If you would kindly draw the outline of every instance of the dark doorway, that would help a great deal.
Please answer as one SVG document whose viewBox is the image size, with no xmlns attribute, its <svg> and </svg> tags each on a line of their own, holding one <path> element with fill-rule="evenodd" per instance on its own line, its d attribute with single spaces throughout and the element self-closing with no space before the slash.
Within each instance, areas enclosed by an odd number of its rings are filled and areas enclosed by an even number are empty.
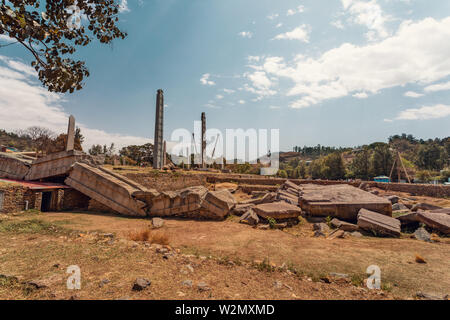
<svg viewBox="0 0 450 320">
<path fill-rule="evenodd" d="M 42 212 L 47 212 L 51 211 L 52 193 L 53 192 L 43 192 L 42 194 L 41 211 Z"/>
</svg>

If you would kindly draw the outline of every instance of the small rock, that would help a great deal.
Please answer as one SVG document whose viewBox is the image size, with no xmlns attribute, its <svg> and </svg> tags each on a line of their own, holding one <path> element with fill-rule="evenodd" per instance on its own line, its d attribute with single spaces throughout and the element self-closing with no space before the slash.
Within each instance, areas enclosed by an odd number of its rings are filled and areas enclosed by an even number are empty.
<svg viewBox="0 0 450 320">
<path fill-rule="evenodd" d="M 322 233 L 328 233 L 330 230 L 329 226 L 325 223 L 314 223 L 313 226 L 313 231 L 320 231 Z"/>
<path fill-rule="evenodd" d="M 178 297 L 182 297 L 186 296 L 186 294 L 180 291 L 178 291 L 177 294 Z"/>
<path fill-rule="evenodd" d="M 426 263 L 425 259 L 421 257 L 422 256 L 416 254 L 415 260 L 417 263 L 426 264 Z"/>
<path fill-rule="evenodd" d="M 186 268 L 192 273 L 194 273 L 194 268 L 190 265 L 186 265 Z"/>
<path fill-rule="evenodd" d="M 160 218 L 154 218 L 151 220 L 152 226 L 152 227 L 156 229 L 158 228 L 162 228 L 164 225 L 164 220 Z"/>
<path fill-rule="evenodd" d="M 334 272 L 328 274 L 332 277 L 339 278 L 349 278 L 349 275 L 348 274 L 336 273 L 332 273 Z"/>
<path fill-rule="evenodd" d="M 392 210 L 395 211 L 406 211 L 408 210 L 409 212 L 408 206 L 407 208 L 404 204 L 400 203 L 396 203 L 392 205 Z"/>
<path fill-rule="evenodd" d="M 134 286 L 133 284 L 132 290 L 136 291 L 140 291 L 146 288 L 151 285 L 151 281 L 147 280 L 149 279 L 141 278 L 137 278 L 135 281 Z"/>
<path fill-rule="evenodd" d="M 100 281 L 99 286 L 101 288 L 105 285 L 111 282 L 110 281 L 109 279 L 104 279 Z"/>
<path fill-rule="evenodd" d="M 274 225 L 274 229 L 284 229 L 288 227 L 288 225 L 285 221 L 284 223 L 277 223 Z"/>
<path fill-rule="evenodd" d="M 190 280 L 186 280 L 182 282 L 182 285 L 186 287 L 191 287 L 193 286 L 193 282 Z"/>
<path fill-rule="evenodd" d="M 363 235 L 359 232 L 355 231 L 355 232 L 350 233 L 351 236 L 359 238 L 363 237 Z"/>
<path fill-rule="evenodd" d="M 419 210 L 425 210 L 423 211 L 432 210 L 442 209 L 442 207 L 437 206 L 425 203 L 417 203 L 419 204 L 415 204 L 411 209 L 411 211 L 415 212 Z"/>
<path fill-rule="evenodd" d="M 373 190 L 369 192 L 373 194 L 375 195 L 379 195 L 379 191 L 377 190 Z"/>
<path fill-rule="evenodd" d="M 263 230 L 268 230 L 270 229 L 270 225 L 266 224 L 261 224 L 257 226 L 258 229 Z"/>
<path fill-rule="evenodd" d="M 326 236 L 323 232 L 318 230 L 319 231 L 315 231 L 313 236 L 316 237 L 324 237 Z"/>
<path fill-rule="evenodd" d="M 253 226 L 257 225 L 259 222 L 259 218 L 257 214 L 251 209 L 250 209 L 240 218 L 239 222 L 242 223 L 244 223 Z"/>
<path fill-rule="evenodd" d="M 101 234 L 102 237 L 109 238 L 111 239 L 114 238 L 114 234 L 112 233 L 105 233 Z"/>
<path fill-rule="evenodd" d="M 275 281 L 274 284 L 274 288 L 277 289 L 282 289 L 283 285 L 283 283 L 279 281 Z"/>
<path fill-rule="evenodd" d="M 207 284 L 203 282 L 199 282 L 197 285 L 197 289 L 201 292 L 210 291 L 211 289 Z"/>
<path fill-rule="evenodd" d="M 420 292 L 420 291 L 416 293 L 416 297 L 419 298 L 427 300 L 447 300 L 448 298 L 447 296 L 443 297 L 437 296 L 435 295 L 422 292 Z"/>
<path fill-rule="evenodd" d="M 420 227 L 414 233 L 414 237 L 418 240 L 429 242 L 431 242 L 431 235 L 424 229 L 426 228 Z"/>
<path fill-rule="evenodd" d="M 56 268 L 60 268 L 60 264 L 58 263 L 55 264 L 51 267 Z"/>
<path fill-rule="evenodd" d="M 394 195 L 389 196 L 385 197 L 393 204 L 394 204 L 398 203 L 399 199 L 399 197 Z"/>
<path fill-rule="evenodd" d="M 36 288 L 37 289 L 47 288 L 46 287 L 48 286 L 45 283 L 39 280 L 34 280 L 27 282 L 27 284 Z"/>
</svg>

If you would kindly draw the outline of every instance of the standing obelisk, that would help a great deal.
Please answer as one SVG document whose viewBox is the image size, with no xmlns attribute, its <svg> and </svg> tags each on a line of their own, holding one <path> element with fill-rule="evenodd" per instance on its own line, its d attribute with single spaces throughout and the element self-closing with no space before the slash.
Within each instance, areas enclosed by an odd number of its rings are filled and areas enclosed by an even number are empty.
<svg viewBox="0 0 450 320">
<path fill-rule="evenodd" d="M 75 134 L 75 119 L 73 115 L 70 115 L 68 125 L 67 137 L 66 146 L 66 151 L 70 151 L 74 150 Z"/>
<path fill-rule="evenodd" d="M 161 169 L 163 165 L 164 154 L 163 149 L 163 135 L 164 101 L 163 90 L 159 89 L 157 92 L 156 106 L 155 127 L 154 143 L 153 158 L 153 169 Z"/>
<path fill-rule="evenodd" d="M 206 117 L 205 112 L 202 112 L 201 117 L 202 128 L 201 139 L 201 159 L 202 163 L 201 164 L 202 168 L 206 168 Z"/>
</svg>

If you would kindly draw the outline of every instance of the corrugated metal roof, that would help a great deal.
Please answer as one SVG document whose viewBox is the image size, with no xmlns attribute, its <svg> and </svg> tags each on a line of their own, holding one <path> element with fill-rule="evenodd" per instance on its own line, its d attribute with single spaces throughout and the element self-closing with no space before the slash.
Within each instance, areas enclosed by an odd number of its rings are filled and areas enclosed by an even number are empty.
<svg viewBox="0 0 450 320">
<path fill-rule="evenodd" d="M 59 189 L 69 189 L 70 187 L 66 185 L 62 184 L 47 182 L 23 181 L 25 180 L 4 179 L 0 179 L 0 182 L 11 183 L 16 183 L 33 190 L 38 190 Z"/>
</svg>

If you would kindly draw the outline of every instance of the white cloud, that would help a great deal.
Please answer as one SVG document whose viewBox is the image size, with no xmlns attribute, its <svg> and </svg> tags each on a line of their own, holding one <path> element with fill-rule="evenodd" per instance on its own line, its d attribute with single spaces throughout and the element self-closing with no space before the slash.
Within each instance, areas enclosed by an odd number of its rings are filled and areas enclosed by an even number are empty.
<svg viewBox="0 0 450 320">
<path fill-rule="evenodd" d="M 371 41 L 378 39 L 382 39 L 388 37 L 389 33 L 386 27 L 386 22 L 390 20 L 391 18 L 385 14 L 376 0 L 365 1 L 361 0 L 341 0 L 344 10 L 348 11 L 351 15 L 350 22 L 357 24 L 366 26 L 370 31 L 365 36 Z"/>
<path fill-rule="evenodd" d="M 259 62 L 261 58 L 260 56 L 248 56 L 247 59 L 249 62 Z"/>
<path fill-rule="evenodd" d="M 275 27 L 275 28 L 279 28 L 283 26 L 283 23 L 278 23 Z"/>
<path fill-rule="evenodd" d="M 15 39 L 8 36 L 9 35 L 0 34 L 0 41 L 3 41 L 9 43 L 18 41 L 16 40 Z"/>
<path fill-rule="evenodd" d="M 338 21 L 332 21 L 330 24 L 338 29 L 343 29 L 345 28 L 341 20 L 336 20 Z"/>
<path fill-rule="evenodd" d="M 210 86 L 214 86 L 215 84 L 215 82 L 211 80 L 210 79 L 210 74 L 208 73 L 204 74 L 203 74 L 200 80 L 200 81 L 203 85 Z"/>
<path fill-rule="evenodd" d="M 119 5 L 119 12 L 123 13 L 130 12 L 130 10 L 128 6 L 128 1 L 126 0 L 121 0 L 121 3 Z"/>
<path fill-rule="evenodd" d="M 272 14 L 266 17 L 270 20 L 273 20 L 279 17 L 279 14 Z"/>
<path fill-rule="evenodd" d="M 48 128 L 58 134 L 66 132 L 69 114 L 64 109 L 62 105 L 64 101 L 63 95 L 49 92 L 37 81 L 36 75 L 31 72 L 32 68 L 19 61 L 0 55 L 0 128 L 10 131 L 27 128 L 36 125 Z M 109 144 L 114 142 L 117 148 L 133 144 L 141 144 L 152 142 L 152 139 L 114 133 L 109 133 L 102 130 L 90 128 L 80 123 L 76 123 L 85 137 L 85 141 L 83 147 L 86 149 L 90 148 L 92 144 Z"/>
<path fill-rule="evenodd" d="M 224 96 L 219 94 L 217 96 L 216 94 L 216 99 L 220 100 L 224 98 Z"/>
<path fill-rule="evenodd" d="M 227 88 L 223 89 L 224 92 L 228 94 L 230 94 L 235 93 L 235 90 L 229 89 L 225 89 Z"/>
<path fill-rule="evenodd" d="M 405 110 L 400 112 L 397 117 L 392 120 L 425 120 L 442 118 L 446 117 L 450 115 L 450 105 L 439 104 L 432 106 L 424 106 L 420 108 L 413 108 Z M 385 121 L 391 122 L 388 118 Z"/>
<path fill-rule="evenodd" d="M 445 82 L 447 83 L 441 83 L 428 86 L 423 90 L 426 92 L 432 92 L 443 91 L 450 90 L 450 82 Z"/>
<path fill-rule="evenodd" d="M 238 103 L 242 105 L 246 103 L 246 101 L 244 100 L 239 100 Z"/>
<path fill-rule="evenodd" d="M 265 72 L 271 76 L 283 77 L 291 80 L 294 85 L 287 92 L 287 96 L 301 96 L 299 100 L 292 103 L 291 107 L 300 108 L 318 104 L 325 100 L 342 97 L 359 92 L 375 94 L 383 89 L 406 85 L 410 83 L 426 85 L 450 76 L 450 21 L 450 17 L 439 21 L 432 18 L 428 18 L 414 23 L 410 21 L 401 24 L 396 34 L 378 43 L 359 46 L 347 43 L 326 52 L 317 58 L 299 55 L 289 62 L 285 62 L 282 57 L 266 57 L 257 71 Z"/>
<path fill-rule="evenodd" d="M 299 6 L 295 9 L 290 9 L 288 10 L 286 15 L 289 16 L 295 15 L 295 14 L 304 12 L 304 7 L 305 6 L 301 5 Z"/>
<path fill-rule="evenodd" d="M 403 94 L 405 95 L 403 96 L 413 98 L 418 98 L 424 96 L 424 94 L 416 93 L 418 92 L 409 91 Z"/>
<path fill-rule="evenodd" d="M 283 33 L 278 35 L 273 39 L 280 40 L 284 39 L 287 40 L 299 40 L 308 43 L 309 39 L 310 27 L 304 24 L 300 26 L 289 32 Z"/>
<path fill-rule="evenodd" d="M 269 106 L 269 109 L 276 110 L 282 108 L 279 106 Z"/>
<path fill-rule="evenodd" d="M 368 98 L 368 94 L 364 92 L 359 92 L 361 93 L 357 93 L 352 96 L 359 99 L 364 99 Z"/>
<path fill-rule="evenodd" d="M 253 37 L 253 33 L 249 31 L 243 31 L 237 34 L 243 38 L 251 38 Z"/>
</svg>

